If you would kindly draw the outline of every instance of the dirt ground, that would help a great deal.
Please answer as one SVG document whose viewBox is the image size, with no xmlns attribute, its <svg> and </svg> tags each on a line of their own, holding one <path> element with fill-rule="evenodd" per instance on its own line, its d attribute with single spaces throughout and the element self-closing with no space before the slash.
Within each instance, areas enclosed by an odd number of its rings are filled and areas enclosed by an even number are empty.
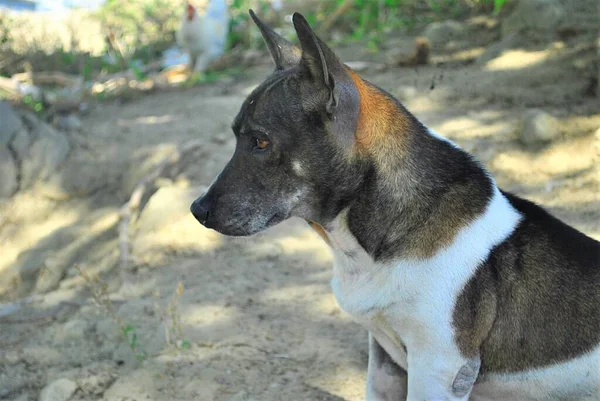
<svg viewBox="0 0 600 401">
<path fill-rule="evenodd" d="M 364 400 L 367 333 L 339 309 L 330 291 L 331 256 L 324 242 L 301 221 L 291 220 L 249 239 L 228 239 L 201 227 L 188 212 L 188 206 L 232 155 L 235 141 L 228 127 L 246 95 L 272 68 L 267 62 L 235 80 L 150 95 L 130 102 L 97 105 L 84 119 L 82 132 L 70 134 L 76 150 L 96 164 L 103 185 L 87 197 L 55 201 L 32 191 L 18 194 L 0 206 L 0 271 L 45 248 L 43 264 L 66 263 L 62 258 L 69 252 L 69 264 L 56 289 L 18 300 L 23 294 L 6 295 L 0 307 L 0 400 L 37 400 L 43 387 L 63 377 L 74 382 L 77 388 L 71 400 L 166 400 L 247 401 Z M 564 221 L 600 240 L 600 132 L 600 98 L 589 94 L 590 75 L 585 71 L 596 54 L 588 36 L 509 49 L 485 63 L 472 60 L 486 50 L 474 36 L 455 50 L 433 53 L 435 65 L 364 72 L 367 78 L 400 98 L 405 106 L 430 127 L 476 155 L 492 173 L 500 187 L 540 203 Z M 179 146 L 193 140 L 205 143 L 198 150 L 182 159 L 180 172 L 156 183 L 157 190 L 146 204 L 131 231 L 133 267 L 122 268 L 119 263 L 118 230 L 119 210 L 139 180 Z M 523 146 L 518 140 L 524 110 L 539 108 L 557 117 L 561 135 L 548 145 Z M 383 58 L 395 45 L 392 39 L 377 57 L 360 51 L 360 46 L 339 49 L 344 60 Z M 64 180 L 76 179 L 78 171 L 71 171 Z"/>
</svg>

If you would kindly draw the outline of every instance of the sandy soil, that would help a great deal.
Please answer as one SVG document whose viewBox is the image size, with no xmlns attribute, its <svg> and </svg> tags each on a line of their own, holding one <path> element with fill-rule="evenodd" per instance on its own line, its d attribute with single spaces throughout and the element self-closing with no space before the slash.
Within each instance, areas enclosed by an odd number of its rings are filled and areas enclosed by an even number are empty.
<svg viewBox="0 0 600 401">
<path fill-rule="evenodd" d="M 203 229 L 188 213 L 188 204 L 212 179 L 231 155 L 235 142 L 228 127 L 247 93 L 269 72 L 269 64 L 247 71 L 246 78 L 167 93 L 157 93 L 129 103 L 98 106 L 84 121 L 84 131 L 76 135 L 78 149 L 106 170 L 105 187 L 86 198 L 56 202 L 32 193 L 21 193 L 2 206 L 0 218 L 0 274 L 25 251 L 42 245 L 59 253 L 75 245 L 77 253 L 56 290 L 19 301 L 8 295 L 0 316 L 0 400 L 35 400 L 43 387 L 59 378 L 68 378 L 78 385 L 72 400 L 166 400 L 245 401 L 363 400 L 366 359 L 366 332 L 339 309 L 329 289 L 331 256 L 325 244 L 300 221 L 290 220 L 258 236 L 242 240 L 229 239 Z M 366 72 L 366 77 L 401 98 L 405 105 L 428 125 L 476 155 L 494 175 L 500 186 L 542 204 L 563 220 L 600 240 L 600 175 L 598 159 L 600 137 L 593 132 L 600 127 L 600 101 L 585 94 L 588 78 L 584 72 L 594 53 L 583 39 L 562 44 L 546 44 L 510 50 L 486 64 L 469 62 L 469 58 L 484 51 L 475 45 L 434 56 L 445 65 Z M 182 172 L 157 184 L 158 190 L 145 207 L 131 232 L 136 263 L 130 268 L 119 268 L 117 235 L 118 211 L 138 181 L 179 144 L 201 139 L 206 145 L 182 162 Z M 562 136 L 548 145 L 525 147 L 518 141 L 519 126 L 524 109 L 540 108 L 558 117 Z M 341 49 L 346 60 L 371 58 L 352 49 Z"/>
</svg>

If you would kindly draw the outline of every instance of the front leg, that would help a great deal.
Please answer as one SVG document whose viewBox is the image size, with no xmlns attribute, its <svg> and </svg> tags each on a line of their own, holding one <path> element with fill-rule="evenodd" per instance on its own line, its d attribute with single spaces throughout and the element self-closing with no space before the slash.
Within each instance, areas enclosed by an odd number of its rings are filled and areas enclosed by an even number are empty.
<svg viewBox="0 0 600 401">
<path fill-rule="evenodd" d="M 369 332 L 369 353 L 367 379 L 366 401 L 405 401 L 407 396 L 407 375 L 406 371 L 396 364 L 385 350 L 381 346 L 373 336 Z"/>
<path fill-rule="evenodd" d="M 425 349 L 408 349 L 407 361 L 409 368 L 407 401 L 467 401 L 479 373 L 480 363 L 480 358 L 465 358 L 460 355 L 457 350 L 451 348 L 447 350 L 432 346 Z"/>
</svg>

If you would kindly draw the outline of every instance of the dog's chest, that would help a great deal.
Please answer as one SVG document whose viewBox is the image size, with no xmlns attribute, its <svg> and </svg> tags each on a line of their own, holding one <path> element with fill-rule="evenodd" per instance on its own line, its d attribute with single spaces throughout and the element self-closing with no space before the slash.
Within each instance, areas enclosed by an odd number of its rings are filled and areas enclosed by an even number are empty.
<svg viewBox="0 0 600 401">
<path fill-rule="evenodd" d="M 473 277 L 481 263 L 487 258 L 492 248 L 507 237 L 515 229 L 520 217 L 497 189 L 485 212 L 458 232 L 452 242 L 429 258 L 423 259 L 397 259 L 385 263 L 374 261 L 360 245 L 348 228 L 344 214 L 337 218 L 327 229 L 334 255 L 334 276 L 332 280 L 332 289 L 340 306 L 373 334 L 390 355 L 400 364 L 395 355 L 405 354 L 405 348 L 433 349 L 440 341 L 450 345 L 454 343 L 455 328 L 453 322 L 457 301 L 469 280 Z"/>
<path fill-rule="evenodd" d="M 442 330 L 452 337 L 452 312 L 461 288 L 435 272 L 433 266 L 423 265 L 417 266 L 413 263 L 400 262 L 388 265 L 378 264 L 361 257 L 350 258 L 336 249 L 334 263 L 334 276 L 332 280 L 332 289 L 341 308 L 351 315 L 364 327 L 372 333 L 391 356 L 403 367 L 406 363 L 406 349 L 432 341 L 428 334 Z"/>
<path fill-rule="evenodd" d="M 428 342 L 428 333 L 443 330 L 452 335 L 452 311 L 457 298 L 466 279 L 464 270 L 456 269 L 440 269 L 440 261 L 435 259 L 418 261 L 402 260 L 386 263 L 375 262 L 360 246 L 341 222 L 333 225 L 329 234 L 334 254 L 334 276 L 332 280 L 332 289 L 340 306 L 373 334 L 390 355 L 403 367 L 406 363 L 406 349 L 423 342 Z"/>
</svg>

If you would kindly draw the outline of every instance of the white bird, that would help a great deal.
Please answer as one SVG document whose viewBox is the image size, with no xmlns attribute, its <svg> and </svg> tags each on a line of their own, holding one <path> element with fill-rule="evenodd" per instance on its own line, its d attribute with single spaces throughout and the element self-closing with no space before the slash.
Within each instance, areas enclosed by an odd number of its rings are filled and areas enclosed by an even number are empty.
<svg viewBox="0 0 600 401">
<path fill-rule="evenodd" d="M 199 10 L 189 2 L 186 2 L 186 11 L 182 19 L 179 30 L 177 32 L 177 43 L 188 52 L 190 59 L 189 67 L 191 73 L 200 73 L 204 72 L 209 64 L 217 59 L 224 53 L 226 45 L 229 23 L 229 16 L 225 0 L 209 0 L 205 10 Z"/>
</svg>

